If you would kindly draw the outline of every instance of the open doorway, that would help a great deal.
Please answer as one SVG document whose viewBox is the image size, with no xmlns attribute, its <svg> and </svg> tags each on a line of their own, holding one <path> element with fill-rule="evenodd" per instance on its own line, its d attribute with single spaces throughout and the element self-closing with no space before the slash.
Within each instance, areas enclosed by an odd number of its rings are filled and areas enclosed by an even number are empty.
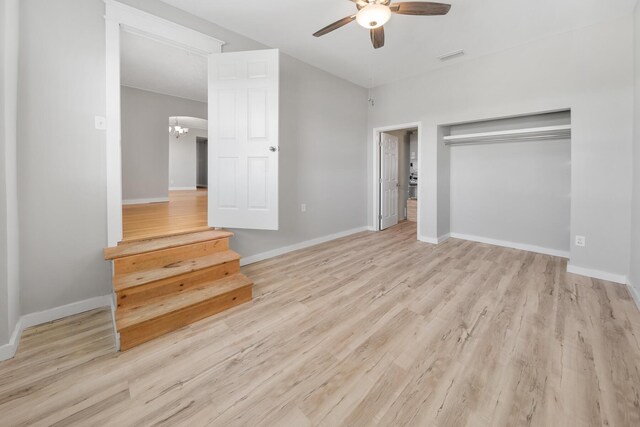
<svg viewBox="0 0 640 427">
<path fill-rule="evenodd" d="M 197 137 L 196 140 L 196 177 L 196 185 L 198 189 L 208 189 L 208 138 L 202 137 Z"/>
<path fill-rule="evenodd" d="M 374 187 L 375 201 L 374 205 L 376 229 L 383 230 L 399 224 L 416 230 L 418 218 L 417 211 L 418 181 L 418 144 L 419 132 L 418 125 L 402 125 L 400 126 L 374 130 L 375 149 L 374 153 L 375 165 Z"/>
<path fill-rule="evenodd" d="M 202 154 L 201 143 L 208 140 L 208 65 L 206 57 L 121 29 L 120 41 L 121 69 L 122 201 L 122 241 L 130 241 L 209 229 L 207 217 L 208 197 L 206 185 L 208 161 L 197 154 Z M 204 178 L 205 186 L 199 185 Z"/>
</svg>

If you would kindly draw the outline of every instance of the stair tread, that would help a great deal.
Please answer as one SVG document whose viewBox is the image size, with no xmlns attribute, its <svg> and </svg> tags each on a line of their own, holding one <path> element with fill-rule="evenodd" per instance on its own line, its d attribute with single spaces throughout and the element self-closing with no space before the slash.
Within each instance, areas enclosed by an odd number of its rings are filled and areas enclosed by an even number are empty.
<svg viewBox="0 0 640 427">
<path fill-rule="evenodd" d="M 113 285 L 116 292 L 164 279 L 222 264 L 240 259 L 240 255 L 231 250 L 220 251 L 205 256 L 177 262 L 169 265 L 157 268 L 119 275 L 113 276 Z"/>
<path fill-rule="evenodd" d="M 109 260 L 156 251 L 166 249 L 182 246 L 205 241 L 232 237 L 234 233 L 224 230 L 209 230 L 197 232 L 175 235 L 164 237 L 160 237 L 137 241 L 123 242 L 117 246 L 104 249 L 104 256 L 105 260 Z"/>
<path fill-rule="evenodd" d="M 116 310 L 116 325 L 119 330 L 147 321 L 208 300 L 227 293 L 247 286 L 251 286 L 253 282 L 241 273 L 237 273 L 227 277 L 204 283 L 197 287 L 185 290 L 176 294 L 164 295 L 145 302 L 140 305 Z"/>
</svg>

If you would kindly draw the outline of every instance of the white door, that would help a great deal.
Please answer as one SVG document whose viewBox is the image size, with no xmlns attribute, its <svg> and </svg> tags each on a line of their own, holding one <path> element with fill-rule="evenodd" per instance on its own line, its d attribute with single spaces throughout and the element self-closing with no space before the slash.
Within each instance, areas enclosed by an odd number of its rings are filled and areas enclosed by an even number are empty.
<svg viewBox="0 0 640 427">
<path fill-rule="evenodd" d="M 209 61 L 209 136 L 208 225 L 214 227 L 278 230 L 278 164 L 279 50 L 261 50 L 218 54 L 211 55 Z"/>
<path fill-rule="evenodd" d="M 392 135 L 385 133 L 381 133 L 380 149 L 381 151 L 381 163 L 380 167 L 381 173 L 380 191 L 381 195 L 380 200 L 380 229 L 383 230 L 391 226 L 398 224 L 398 192 L 399 188 L 398 165 L 398 138 Z"/>
</svg>

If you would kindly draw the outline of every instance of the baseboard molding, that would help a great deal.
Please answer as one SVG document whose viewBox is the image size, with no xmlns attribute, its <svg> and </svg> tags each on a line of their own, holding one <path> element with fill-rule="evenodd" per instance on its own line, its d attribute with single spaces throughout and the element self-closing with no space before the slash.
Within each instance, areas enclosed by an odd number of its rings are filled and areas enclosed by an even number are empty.
<svg viewBox="0 0 640 427">
<path fill-rule="evenodd" d="M 630 278 L 628 278 L 627 283 L 628 288 L 631 295 L 639 311 L 640 311 L 640 289 L 639 289 L 632 283 Z"/>
<path fill-rule="evenodd" d="M 569 259 L 570 255 L 568 251 L 564 251 L 532 245 L 494 239 L 452 232 L 449 237 L 453 238 L 471 241 L 499 246 L 549 255 Z"/>
<path fill-rule="evenodd" d="M 592 269 L 576 266 L 569 263 L 567 266 L 567 272 L 579 275 L 598 279 L 622 284 L 627 285 L 627 277 L 623 275 Z"/>
<path fill-rule="evenodd" d="M 123 200 L 122 203 L 123 205 L 142 204 L 155 203 L 168 202 L 170 198 L 166 197 L 162 197 L 158 198 L 154 198 L 136 199 L 131 199 Z"/>
<path fill-rule="evenodd" d="M 169 191 L 193 191 L 197 190 L 197 187 L 195 186 L 191 187 L 169 187 Z"/>
<path fill-rule="evenodd" d="M 16 352 L 21 334 L 24 328 L 22 324 L 22 318 L 20 318 L 16 324 L 13 332 L 9 340 L 9 342 L 1 346 L 0 347 L 0 361 L 7 360 L 13 358 Z"/>
<path fill-rule="evenodd" d="M 241 259 L 241 266 L 247 265 L 298 250 L 313 246 L 333 240 L 365 231 L 370 231 L 371 227 L 364 226 L 356 228 L 309 240 L 283 247 L 246 257 Z"/>
<path fill-rule="evenodd" d="M 0 361 L 9 359 L 13 357 L 17 349 L 22 332 L 28 328 L 94 309 L 102 307 L 114 307 L 114 303 L 112 294 L 96 297 L 53 308 L 48 310 L 32 313 L 21 316 L 14 329 L 11 339 L 7 344 L 0 346 Z"/>
</svg>

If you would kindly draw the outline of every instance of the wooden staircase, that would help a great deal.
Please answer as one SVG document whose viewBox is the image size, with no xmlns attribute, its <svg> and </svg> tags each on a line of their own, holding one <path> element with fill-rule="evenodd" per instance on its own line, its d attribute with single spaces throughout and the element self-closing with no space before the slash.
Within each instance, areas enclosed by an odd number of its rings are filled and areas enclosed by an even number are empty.
<svg viewBox="0 0 640 427">
<path fill-rule="evenodd" d="M 104 258 L 114 262 L 113 285 L 117 300 L 116 326 L 120 336 L 120 347 L 122 351 L 252 299 L 252 281 L 240 272 L 240 256 L 229 248 L 229 238 L 234 235 L 230 232 L 210 229 L 206 231 L 182 234 L 130 242 L 121 242 L 118 246 L 104 249 Z"/>
</svg>

